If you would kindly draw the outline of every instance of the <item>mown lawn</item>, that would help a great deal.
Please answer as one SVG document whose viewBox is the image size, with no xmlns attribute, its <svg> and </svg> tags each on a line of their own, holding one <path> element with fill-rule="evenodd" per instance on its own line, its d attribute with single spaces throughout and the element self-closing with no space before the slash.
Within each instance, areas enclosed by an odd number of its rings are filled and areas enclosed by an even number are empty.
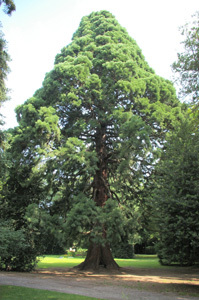
<svg viewBox="0 0 199 300">
<path fill-rule="evenodd" d="M 75 258 L 71 257 L 65 257 L 62 255 L 47 255 L 43 257 L 38 257 L 39 261 L 37 265 L 37 268 L 55 268 L 64 267 L 68 268 L 76 266 L 81 263 L 84 259 L 84 258 L 79 257 Z"/>
<path fill-rule="evenodd" d="M 157 256 L 158 255 L 136 255 L 134 259 L 116 259 L 116 261 L 120 267 L 126 267 L 143 268 L 169 268 L 161 265 Z"/>
<path fill-rule="evenodd" d="M 41 290 L 29 288 L 14 286 L 0 286 L 0 300 L 96 300 L 96 298 L 85 296 L 75 295 L 56 292 L 44 290 Z"/>
<path fill-rule="evenodd" d="M 60 267 L 64 267 L 68 268 L 76 266 L 81 263 L 84 259 L 85 258 L 77 257 L 65 257 L 61 255 L 46 255 L 48 256 L 38 258 L 41 260 L 37 263 L 37 268 L 49 268 L 54 267 L 52 268 Z M 127 267 L 146 268 L 167 268 L 160 264 L 158 259 L 156 255 L 136 255 L 134 259 L 115 259 L 119 266 L 122 267 Z"/>
</svg>

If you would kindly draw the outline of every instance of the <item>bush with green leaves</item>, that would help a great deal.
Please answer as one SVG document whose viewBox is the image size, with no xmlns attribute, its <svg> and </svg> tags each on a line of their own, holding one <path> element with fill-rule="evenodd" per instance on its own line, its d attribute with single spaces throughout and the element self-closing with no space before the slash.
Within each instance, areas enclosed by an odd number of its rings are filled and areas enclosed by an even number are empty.
<svg viewBox="0 0 199 300">
<path fill-rule="evenodd" d="M 23 229 L 15 230 L 11 221 L 5 221 L 1 220 L 0 223 L 0 270 L 24 271 L 30 271 L 35 267 L 37 254 L 33 246 L 30 238 L 27 233 Z"/>
</svg>

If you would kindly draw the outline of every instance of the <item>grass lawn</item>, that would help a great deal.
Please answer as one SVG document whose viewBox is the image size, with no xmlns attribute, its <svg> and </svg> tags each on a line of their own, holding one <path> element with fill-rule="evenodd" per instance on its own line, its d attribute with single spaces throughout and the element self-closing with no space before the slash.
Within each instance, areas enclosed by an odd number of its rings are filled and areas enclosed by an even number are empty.
<svg viewBox="0 0 199 300">
<path fill-rule="evenodd" d="M 37 265 L 37 268 L 55 268 L 64 267 L 68 268 L 73 267 L 81 263 L 84 259 L 84 258 L 79 257 L 75 258 L 71 257 L 65 257 L 62 255 L 47 255 L 44 257 L 39 257 L 39 261 Z"/>
<path fill-rule="evenodd" d="M 167 266 L 163 266 L 161 265 L 157 256 L 158 255 L 135 255 L 135 258 L 133 259 L 115 259 L 117 263 L 120 267 L 126 267 L 143 268 L 168 268 Z"/>
<path fill-rule="evenodd" d="M 94 300 L 98 299 L 92 297 L 75 295 L 56 292 L 51 291 L 41 290 L 29 288 L 14 286 L 0 286 L 0 300 L 51 300 Z"/>
<path fill-rule="evenodd" d="M 65 257 L 61 255 L 48 255 L 44 257 L 40 257 L 40 260 L 37 265 L 37 268 L 64 267 L 68 268 L 73 267 L 81 263 L 84 259 L 85 258 L 77 257 Z M 122 267 L 147 268 L 168 268 L 166 267 L 161 265 L 156 255 L 136 255 L 134 259 L 115 259 L 119 266 Z"/>
</svg>

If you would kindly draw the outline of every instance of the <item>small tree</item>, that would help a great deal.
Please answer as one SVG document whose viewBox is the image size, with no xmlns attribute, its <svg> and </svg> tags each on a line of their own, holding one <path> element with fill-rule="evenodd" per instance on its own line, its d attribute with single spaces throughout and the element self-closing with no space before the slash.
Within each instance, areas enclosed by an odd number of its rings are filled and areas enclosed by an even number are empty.
<svg viewBox="0 0 199 300">
<path fill-rule="evenodd" d="M 19 271 L 31 271 L 34 267 L 36 262 L 37 250 L 33 247 L 32 243 L 31 238 L 28 233 L 21 229 L 16 231 L 11 221 L 6 221 L 0 220 L 0 270 Z"/>
</svg>

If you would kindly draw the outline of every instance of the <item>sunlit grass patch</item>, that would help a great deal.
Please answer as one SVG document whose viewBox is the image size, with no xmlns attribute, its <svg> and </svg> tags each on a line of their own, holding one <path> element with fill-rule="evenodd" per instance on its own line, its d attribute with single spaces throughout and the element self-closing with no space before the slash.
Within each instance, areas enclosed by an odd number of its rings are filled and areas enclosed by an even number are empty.
<svg viewBox="0 0 199 300">
<path fill-rule="evenodd" d="M 64 267 L 68 268 L 73 267 L 81 263 L 84 259 L 85 258 L 77 257 L 78 258 L 72 257 L 67 257 L 60 255 L 47 255 L 43 257 L 39 257 L 39 261 L 37 265 L 37 268 L 49 268 Z"/>
<path fill-rule="evenodd" d="M 79 257 L 67 257 L 60 255 L 46 255 L 45 257 L 41 257 L 39 258 L 40 260 L 37 265 L 37 268 L 59 268 L 63 267 L 68 268 L 76 266 L 82 262 L 85 258 Z M 147 268 L 166 268 L 162 266 L 161 265 L 156 255 L 136 255 L 135 258 L 131 259 L 115 259 L 119 266 L 122 267 Z"/>
<path fill-rule="evenodd" d="M 159 262 L 159 260 L 157 256 L 155 255 L 136 255 L 135 258 L 131 259 L 116 259 L 116 261 L 120 267 L 127 267 L 144 268 L 165 268 Z"/>
</svg>

